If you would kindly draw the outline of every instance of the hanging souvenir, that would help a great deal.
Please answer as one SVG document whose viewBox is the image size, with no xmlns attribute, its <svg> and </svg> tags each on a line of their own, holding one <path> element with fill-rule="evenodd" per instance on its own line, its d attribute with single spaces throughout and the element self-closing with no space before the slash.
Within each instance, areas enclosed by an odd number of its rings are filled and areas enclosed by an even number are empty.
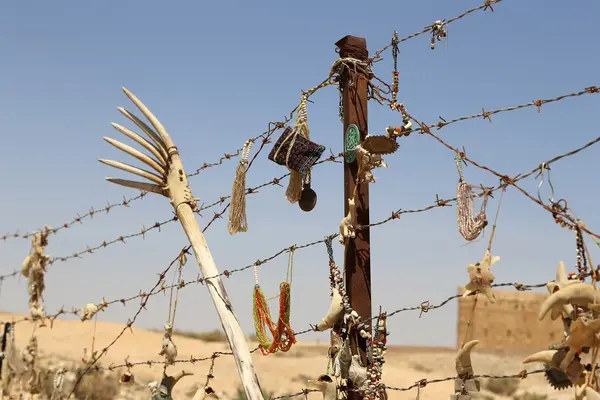
<svg viewBox="0 0 600 400">
<path fill-rule="evenodd" d="M 332 377 L 326 374 L 322 374 L 315 380 L 307 380 L 307 386 L 311 389 L 321 392 L 323 400 L 338 400 L 338 395 L 337 386 Z"/>
<path fill-rule="evenodd" d="M 502 190 L 490 236 L 485 254 L 481 260 L 475 264 L 469 264 L 467 268 L 469 275 L 469 283 L 465 286 L 466 292 L 462 295 L 465 297 L 477 292 L 484 294 L 491 303 L 495 303 L 495 296 L 492 289 L 492 285 L 496 277 L 491 273 L 491 267 L 500 260 L 500 256 L 491 256 L 491 250 L 497 226 L 500 208 L 502 204 L 503 196 L 506 189 L 505 186 Z"/>
<path fill-rule="evenodd" d="M 458 228 L 459 232 L 465 240 L 472 241 L 476 239 L 487 225 L 486 208 L 489 194 L 488 190 L 484 190 L 482 206 L 478 214 L 474 214 L 474 193 L 472 192 L 473 186 L 466 182 L 463 176 L 462 168 L 463 160 L 459 153 L 457 153 L 455 159 L 459 177 L 459 182 L 457 188 L 457 193 L 456 208 Z"/>
<path fill-rule="evenodd" d="M 393 69 L 393 79 L 392 94 L 391 92 L 392 97 L 392 101 L 390 104 L 390 108 L 397 111 L 399 104 L 397 100 L 397 96 L 399 89 L 399 75 L 397 61 L 398 63 L 397 57 L 398 59 L 399 49 L 398 45 L 399 41 L 398 33 L 399 32 L 395 31 L 393 36 L 391 45 L 392 47 Z"/>
<path fill-rule="evenodd" d="M 311 141 L 308 127 L 306 105 L 308 96 L 304 93 L 298 108 L 295 124 L 293 128 L 286 127 L 283 133 L 277 141 L 274 146 L 268 157 L 272 161 L 280 165 L 286 166 L 290 171 L 290 177 L 286 193 L 286 197 L 290 203 L 297 203 L 301 198 L 303 189 L 310 190 L 310 176 L 309 172 L 312 167 L 318 160 L 326 148 Z"/>
<path fill-rule="evenodd" d="M 375 338 L 370 342 L 371 361 L 370 365 L 366 368 L 361 365 L 359 356 L 355 356 L 354 367 L 353 369 L 359 373 L 364 369 L 365 373 L 364 380 L 362 375 L 355 375 L 353 381 L 356 386 L 361 388 L 365 398 L 372 400 L 380 400 L 387 399 L 387 395 L 385 391 L 385 386 L 382 380 L 384 357 L 386 350 L 387 337 L 389 333 L 387 330 L 387 314 L 380 311 L 377 320 Z"/>
<path fill-rule="evenodd" d="M 286 280 L 280 284 L 280 293 L 278 296 L 280 301 L 279 314 L 277 324 L 272 321 L 269 307 L 266 299 L 259 285 L 258 272 L 258 264 L 254 265 L 255 288 L 253 294 L 253 308 L 255 331 L 261 352 L 265 355 L 274 353 L 278 350 L 285 352 L 289 351 L 292 345 L 296 343 L 295 335 L 290 325 L 291 295 L 291 286 L 294 250 L 292 247 L 289 254 L 287 275 Z M 271 342 L 266 336 L 266 328 L 268 328 L 273 338 Z"/>
<path fill-rule="evenodd" d="M 174 387 L 182 377 L 193 375 L 193 373 L 183 370 L 173 376 L 169 376 L 164 374 L 160 382 L 155 381 L 148 384 L 152 397 L 150 398 L 153 400 L 172 400 L 172 392 Z"/>
<path fill-rule="evenodd" d="M 435 48 L 436 38 L 438 42 L 442 40 L 442 39 L 447 37 L 447 34 L 445 20 L 438 20 L 432 25 L 430 27 L 432 35 L 430 45 L 430 47 L 433 51 Z"/>
<path fill-rule="evenodd" d="M 299 206 L 303 211 L 308 212 L 312 210 L 316 205 L 317 199 L 317 195 L 315 191 L 311 187 L 311 180 L 310 178 L 311 172 L 309 169 L 307 176 L 304 180 L 303 187 L 300 198 L 298 202 Z"/>
<path fill-rule="evenodd" d="M 367 151 L 362 145 L 358 145 L 355 150 L 358 167 L 357 177 L 356 184 L 367 183 L 375 183 L 375 179 L 373 174 L 371 171 L 376 168 L 382 167 L 387 168 L 387 165 L 384 161 L 381 155 L 377 154 L 372 154 Z"/>
<path fill-rule="evenodd" d="M 164 324 L 164 333 L 162 342 L 161 351 L 157 354 L 165 357 L 166 365 L 170 365 L 174 364 L 177 357 L 178 351 L 176 346 L 172 339 L 173 329 L 172 324 Z"/>
<path fill-rule="evenodd" d="M 332 328 L 343 319 L 341 331 L 343 340 L 353 327 L 355 329 L 364 340 L 370 339 L 371 335 L 369 331 L 369 326 L 362 322 L 360 317 L 356 311 L 352 309 L 347 291 L 343 284 L 344 280 L 340 270 L 333 258 L 332 236 L 327 236 L 324 241 L 328 252 L 330 273 L 330 285 L 332 300 L 328 311 L 324 318 L 317 325 L 312 328 L 316 331 L 323 331 Z"/>
<path fill-rule="evenodd" d="M 230 235 L 241 232 L 245 232 L 248 230 L 246 214 L 246 174 L 248 167 L 248 160 L 253 144 L 253 140 L 247 140 L 244 145 L 240 157 L 240 161 L 236 169 L 235 177 L 232 190 L 228 227 L 228 231 Z"/>
<path fill-rule="evenodd" d="M 391 154 L 397 151 L 399 146 L 396 140 L 399 137 L 404 135 L 408 136 L 411 123 L 405 115 L 403 117 L 403 125 L 407 128 L 399 128 L 398 132 L 392 128 L 392 130 L 387 129 L 385 135 L 375 135 L 367 134 L 360 145 L 369 153 L 373 155 L 378 155 Z M 390 104 L 390 109 L 401 111 L 403 110 L 402 104 L 397 102 L 397 96 L 399 88 L 399 75 L 397 61 L 399 51 L 398 46 L 398 35 L 395 31 L 392 41 L 392 52 L 394 68 L 393 75 L 392 98 Z"/>
<path fill-rule="evenodd" d="M 340 229 L 339 242 L 344 245 L 348 243 L 349 239 L 355 238 L 356 234 L 356 230 L 358 225 L 357 218 L 356 209 L 356 205 L 353 197 L 352 199 L 348 199 L 348 214 L 344 217 L 340 223 L 339 228 Z"/>
<path fill-rule="evenodd" d="M 479 392 L 481 386 L 479 381 L 474 378 L 474 372 L 471 360 L 471 350 L 480 342 L 477 340 L 473 340 L 466 343 L 459 349 L 455 358 L 455 368 L 458 376 L 455 379 L 454 392 L 449 399 L 454 400 L 468 400 L 476 397 L 477 392 Z"/>
</svg>

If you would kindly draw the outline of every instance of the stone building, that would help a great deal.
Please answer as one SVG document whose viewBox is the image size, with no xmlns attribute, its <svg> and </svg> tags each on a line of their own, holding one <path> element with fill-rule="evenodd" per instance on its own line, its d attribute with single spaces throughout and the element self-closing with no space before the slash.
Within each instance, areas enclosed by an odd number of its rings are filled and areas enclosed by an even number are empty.
<svg viewBox="0 0 600 400">
<path fill-rule="evenodd" d="M 476 339 L 480 341 L 478 349 L 496 351 L 510 351 L 541 350 L 554 343 L 560 342 L 563 337 L 563 326 L 561 320 L 552 321 L 548 314 L 542 322 L 538 320 L 539 307 L 544 300 L 550 294 L 527 291 L 505 290 L 495 290 L 496 301 L 492 304 L 481 294 L 477 296 L 477 303 L 474 309 L 475 296 L 470 296 L 458 299 L 458 309 L 457 346 L 460 347 L 464 342 Z M 457 294 L 462 295 L 465 289 L 459 286 Z"/>
</svg>

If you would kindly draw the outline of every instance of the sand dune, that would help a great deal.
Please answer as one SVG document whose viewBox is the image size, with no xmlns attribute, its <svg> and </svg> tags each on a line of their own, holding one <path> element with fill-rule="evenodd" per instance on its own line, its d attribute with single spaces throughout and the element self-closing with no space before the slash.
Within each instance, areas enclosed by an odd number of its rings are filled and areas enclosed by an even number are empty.
<svg viewBox="0 0 600 400">
<path fill-rule="evenodd" d="M 305 386 L 306 380 L 327 371 L 327 346 L 323 344 L 300 342 L 287 353 L 264 356 L 257 352 L 253 357 L 261 385 L 276 396 L 300 392 Z M 406 387 L 424 378 L 441 378 L 454 376 L 454 349 L 404 347 L 392 347 L 387 351 L 384 369 L 384 379 L 389 386 Z M 52 364 L 64 360 L 79 360 L 83 355 L 83 348 L 91 348 L 94 331 L 94 322 L 56 320 L 53 327 L 37 328 L 37 334 L 43 362 Z M 100 364 L 104 366 L 124 364 L 126 356 L 131 363 L 149 360 L 162 361 L 158 355 L 162 337 L 161 333 L 135 327 L 127 329 L 101 360 Z M 522 355 L 504 355 L 482 354 L 475 349 L 473 353 L 473 365 L 477 374 L 513 374 L 523 370 Z M 217 358 L 211 386 L 226 398 L 234 394 L 240 383 L 232 357 L 225 355 Z M 191 399 L 190 393 L 199 385 L 204 383 L 211 361 L 192 363 L 182 363 L 168 369 L 172 374 L 183 369 L 193 372 L 194 376 L 184 377 L 175 388 L 174 399 Z M 208 357 L 214 352 L 229 350 L 226 343 L 205 342 L 197 339 L 177 336 L 173 338 L 179 349 L 179 360 Z M 520 383 L 519 389 L 549 394 L 551 399 L 573 398 L 572 389 L 556 392 L 547 384 L 542 375 L 528 377 Z M 107 322 L 97 322 L 95 336 L 95 349 L 103 349 L 123 331 L 124 325 Z M 420 391 L 420 399 L 425 400 L 449 399 L 455 384 L 451 381 L 428 385 Z M 137 383 L 144 385 L 161 377 L 161 365 L 139 365 L 132 369 Z M 20 350 L 27 344 L 31 330 L 30 323 L 16 324 L 16 344 Z M 388 391 L 389 399 L 416 399 L 417 389 L 407 391 Z M 136 394 L 120 397 L 149 399 L 149 392 L 141 386 Z M 0 314 L 0 319 L 7 321 L 21 316 L 9 314 Z M 310 393 L 308 399 L 321 399 L 320 393 Z M 488 397 L 506 400 L 513 397 Z M 529 371 L 540 365 L 529 365 Z M 121 368 L 119 374 L 126 370 Z"/>
</svg>

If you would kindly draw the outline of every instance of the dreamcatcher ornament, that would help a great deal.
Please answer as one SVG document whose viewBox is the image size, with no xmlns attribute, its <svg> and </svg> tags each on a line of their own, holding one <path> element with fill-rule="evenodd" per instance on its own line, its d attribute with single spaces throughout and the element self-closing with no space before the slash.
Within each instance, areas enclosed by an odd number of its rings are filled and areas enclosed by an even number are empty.
<svg viewBox="0 0 600 400">
<path fill-rule="evenodd" d="M 314 207 L 316 203 L 316 194 L 312 195 L 309 191 L 315 192 L 310 188 L 311 178 L 310 170 L 318 160 L 326 148 L 311 141 L 307 119 L 307 109 L 308 91 L 302 95 L 298 109 L 295 123 L 293 128 L 286 127 L 283 133 L 277 141 L 274 146 L 268 157 L 272 161 L 280 165 L 286 166 L 290 172 L 290 176 L 288 186 L 286 190 L 286 198 L 291 203 L 295 203 L 302 199 L 304 190 L 309 193 L 304 195 L 311 201 L 300 204 L 301 209 L 305 211 L 311 211 Z"/>
<path fill-rule="evenodd" d="M 487 225 L 486 210 L 487 202 L 491 192 L 481 186 L 483 193 L 483 201 L 479 213 L 475 214 L 474 209 L 474 197 L 476 197 L 472 190 L 474 186 L 465 181 L 463 174 L 462 167 L 464 161 L 457 151 L 455 158 L 457 168 L 459 176 L 459 181 L 457 186 L 456 207 L 458 230 L 465 240 L 472 241 L 476 239 Z"/>
<path fill-rule="evenodd" d="M 259 347 L 263 355 L 268 355 L 278 351 L 287 352 L 296 343 L 295 334 L 290 325 L 291 297 L 291 284 L 292 278 L 293 260 L 295 248 L 293 247 L 289 250 L 288 267 L 286 280 L 280 284 L 279 300 L 279 313 L 276 325 L 271 318 L 268 302 L 259 284 L 258 271 L 258 265 L 254 264 L 254 271 L 255 285 L 253 295 L 253 309 L 255 332 L 259 343 Z M 267 337 L 266 328 L 274 339 L 271 342 Z"/>
</svg>

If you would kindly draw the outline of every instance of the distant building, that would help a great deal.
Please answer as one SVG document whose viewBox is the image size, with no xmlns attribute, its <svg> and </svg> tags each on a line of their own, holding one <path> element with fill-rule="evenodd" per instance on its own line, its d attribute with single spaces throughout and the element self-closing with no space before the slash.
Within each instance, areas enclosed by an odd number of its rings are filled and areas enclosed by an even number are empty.
<svg viewBox="0 0 600 400">
<path fill-rule="evenodd" d="M 537 293 L 529 291 L 503 290 L 495 291 L 496 301 L 492 305 L 483 294 L 477 295 L 477 304 L 473 310 L 475 296 L 470 296 L 458 299 L 458 309 L 457 346 L 460 347 L 464 342 L 476 339 L 480 342 L 476 348 L 497 351 L 542 350 L 553 344 L 561 341 L 563 337 L 563 325 L 561 319 L 552 321 L 548 314 L 543 321 L 538 321 L 538 316 L 540 305 L 549 295 L 548 293 Z M 458 294 L 462 295 L 466 289 L 462 287 L 458 287 Z"/>
</svg>

